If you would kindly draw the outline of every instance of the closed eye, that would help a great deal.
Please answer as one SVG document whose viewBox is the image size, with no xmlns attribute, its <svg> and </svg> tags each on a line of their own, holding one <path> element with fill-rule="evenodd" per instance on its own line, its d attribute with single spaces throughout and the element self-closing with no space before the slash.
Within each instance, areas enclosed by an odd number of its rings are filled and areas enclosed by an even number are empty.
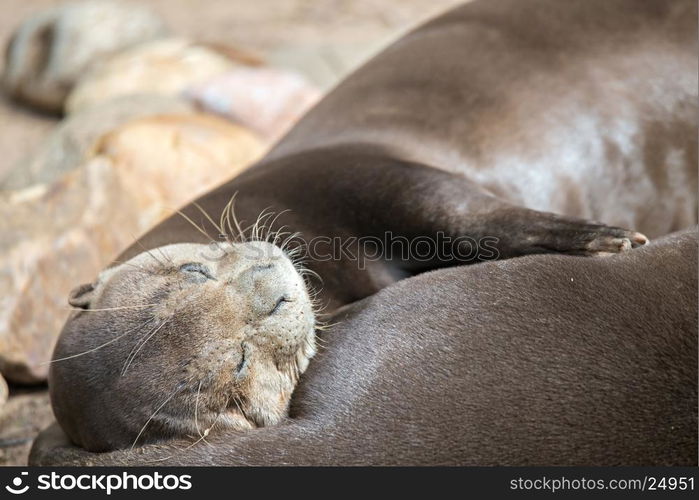
<svg viewBox="0 0 699 500">
<path fill-rule="evenodd" d="M 205 265 L 198 263 L 187 263 L 180 266 L 179 270 L 185 273 L 187 273 L 202 276 L 207 279 L 215 280 L 210 271 Z"/>
</svg>

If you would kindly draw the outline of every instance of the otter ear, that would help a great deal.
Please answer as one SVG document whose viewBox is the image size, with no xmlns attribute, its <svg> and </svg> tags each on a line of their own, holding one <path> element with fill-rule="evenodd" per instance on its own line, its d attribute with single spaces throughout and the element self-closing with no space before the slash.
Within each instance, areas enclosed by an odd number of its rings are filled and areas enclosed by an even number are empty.
<svg viewBox="0 0 699 500">
<path fill-rule="evenodd" d="M 75 288 L 70 292 L 68 301 L 71 306 L 84 309 L 88 309 L 92 299 L 93 298 L 94 286 L 93 284 L 82 284 Z"/>
</svg>

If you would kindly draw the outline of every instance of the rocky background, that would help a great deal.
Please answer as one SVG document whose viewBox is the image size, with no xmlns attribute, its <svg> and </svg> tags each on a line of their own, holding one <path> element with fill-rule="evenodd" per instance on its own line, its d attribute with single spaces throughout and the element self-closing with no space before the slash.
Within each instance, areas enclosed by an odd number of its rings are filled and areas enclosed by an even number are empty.
<svg viewBox="0 0 699 500">
<path fill-rule="evenodd" d="M 455 0 L 139 0 L 123 1 L 0 0 L 0 43 L 8 53 L 0 65 L 3 92 L 0 98 L 0 387 L 0 465 L 24 465 L 33 436 L 53 419 L 45 383 L 52 346 L 69 311 L 66 298 L 71 287 L 90 280 L 134 239 L 182 205 L 250 165 L 342 76 L 411 26 L 459 2 Z"/>
</svg>

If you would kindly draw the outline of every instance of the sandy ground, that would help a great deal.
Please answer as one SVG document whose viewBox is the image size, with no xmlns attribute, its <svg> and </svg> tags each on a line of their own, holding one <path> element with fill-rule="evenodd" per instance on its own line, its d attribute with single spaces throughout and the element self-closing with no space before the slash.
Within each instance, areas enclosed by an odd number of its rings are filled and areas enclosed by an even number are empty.
<svg viewBox="0 0 699 500">
<path fill-rule="evenodd" d="M 414 25 L 460 2 L 456 0 L 142 0 L 165 19 L 174 33 L 198 40 L 223 43 L 258 54 L 273 64 L 297 70 L 323 89 L 329 88 L 343 76 L 386 44 Z M 31 441 L 38 431 L 52 420 L 46 388 L 23 389 L 13 388 L 10 400 L 0 411 L 0 465 L 25 465 Z M 41 115 L 14 105 L 0 96 L 0 176 L 22 162 L 35 148 L 58 122 L 56 118 Z M 50 6 L 67 2 L 59 0 L 0 0 L 0 44 L 3 48 L 15 28 L 26 16 Z"/>
</svg>

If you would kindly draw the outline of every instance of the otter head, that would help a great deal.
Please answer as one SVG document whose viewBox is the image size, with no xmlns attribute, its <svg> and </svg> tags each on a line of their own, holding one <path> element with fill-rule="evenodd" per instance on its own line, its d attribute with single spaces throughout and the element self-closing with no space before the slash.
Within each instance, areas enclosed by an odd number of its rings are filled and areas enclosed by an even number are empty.
<svg viewBox="0 0 699 500">
<path fill-rule="evenodd" d="M 283 251 L 267 242 L 217 245 L 177 244 L 158 248 L 102 272 L 94 283 L 80 286 L 71 293 L 70 302 L 76 309 L 65 325 L 55 349 L 49 377 L 51 401 L 58 422 L 76 444 L 93 451 L 111 450 L 177 437 L 202 438 L 211 429 L 246 429 L 277 423 L 285 417 L 292 391 L 315 351 L 315 321 L 311 300 L 301 275 Z"/>
</svg>

